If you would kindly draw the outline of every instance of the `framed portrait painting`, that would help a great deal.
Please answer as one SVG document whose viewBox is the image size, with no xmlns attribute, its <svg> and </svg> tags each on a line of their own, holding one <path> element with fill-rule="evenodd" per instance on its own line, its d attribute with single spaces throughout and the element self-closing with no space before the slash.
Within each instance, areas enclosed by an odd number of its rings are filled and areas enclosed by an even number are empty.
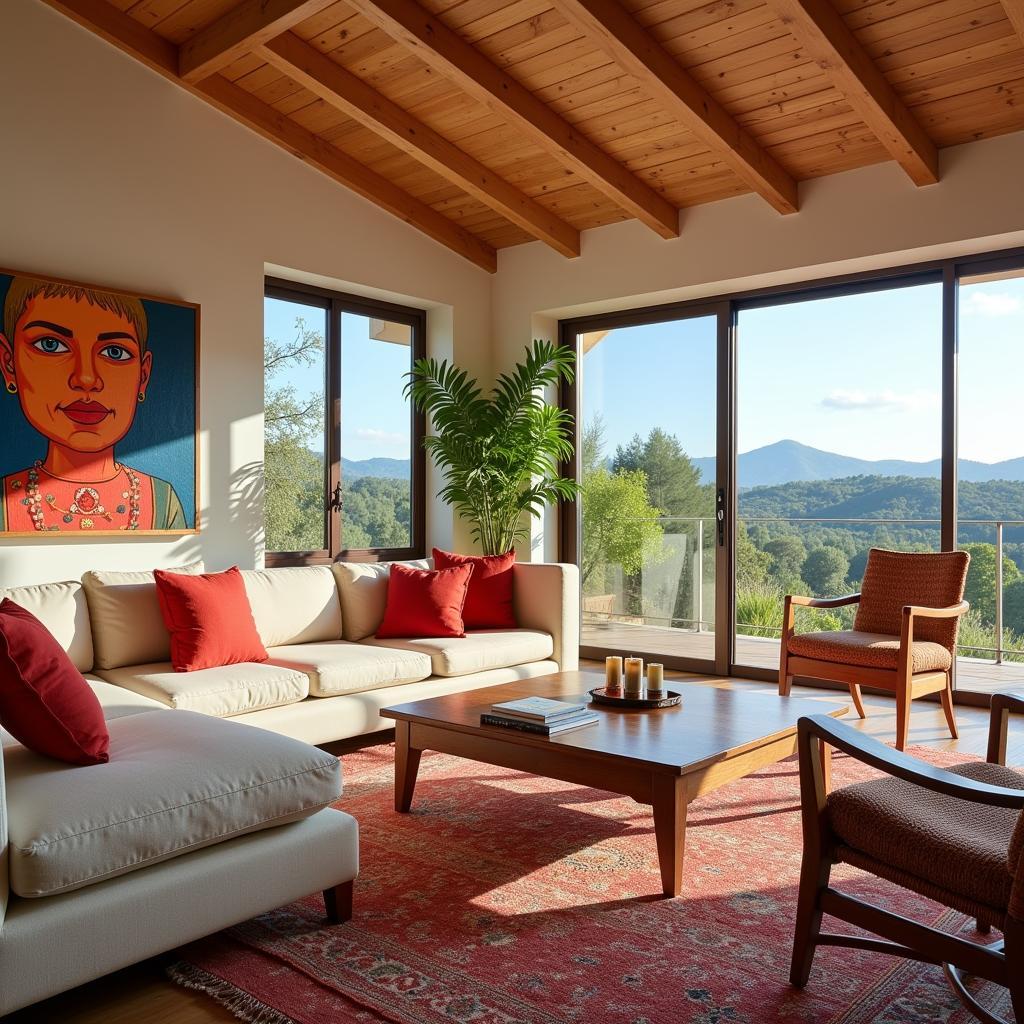
<svg viewBox="0 0 1024 1024">
<path fill-rule="evenodd" d="M 199 306 L 14 271 L 0 270 L 0 383 L 0 536 L 63 537 L 188 534 L 198 532 L 198 402 Z"/>
</svg>

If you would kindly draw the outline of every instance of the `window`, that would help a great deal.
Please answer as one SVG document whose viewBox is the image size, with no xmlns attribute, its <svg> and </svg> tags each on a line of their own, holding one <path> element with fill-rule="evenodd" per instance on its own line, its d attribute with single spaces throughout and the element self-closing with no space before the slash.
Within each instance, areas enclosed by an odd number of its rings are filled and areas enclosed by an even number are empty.
<svg viewBox="0 0 1024 1024">
<path fill-rule="evenodd" d="M 960 629 L 959 687 L 992 693 L 1024 679 L 1024 445 L 1018 401 L 1024 366 L 1024 266 L 1019 259 L 1009 266 L 972 268 L 959 279 L 958 312 L 959 373 L 958 464 L 958 546 L 972 554 L 965 596 L 972 606 Z"/>
<path fill-rule="evenodd" d="M 368 561 L 421 556 L 424 548 L 424 491 L 423 422 L 403 393 L 407 373 L 425 348 L 425 317 L 422 311 L 282 281 L 267 280 L 264 303 L 265 447 L 265 522 L 267 565 L 321 563 L 340 558 Z"/>
<path fill-rule="evenodd" d="M 956 689 L 983 694 L 1024 684 L 1024 450 L 1017 397 L 1024 368 L 1024 250 L 946 260 L 790 286 L 576 318 L 560 323 L 560 339 L 578 353 L 579 374 L 562 399 L 577 421 L 580 498 L 561 512 L 561 557 L 581 565 L 582 654 L 588 658 L 632 651 L 681 669 L 776 680 L 784 594 L 834 596 L 859 589 L 870 546 L 932 552 L 962 547 L 972 552 L 966 594 L 972 608 L 960 624 Z M 853 621 L 853 607 L 800 612 L 797 629 L 847 629 Z M 671 479 L 688 482 L 676 493 L 666 485 Z"/>
<path fill-rule="evenodd" d="M 773 669 L 778 665 L 784 594 L 834 597 L 859 590 L 870 547 L 932 552 L 941 548 L 941 420 L 942 284 L 937 280 L 881 289 L 870 287 L 740 308 L 737 321 L 736 392 L 737 499 L 735 597 L 735 664 Z M 851 629 L 856 608 L 850 606 L 826 612 L 800 612 L 798 629 Z"/>
</svg>

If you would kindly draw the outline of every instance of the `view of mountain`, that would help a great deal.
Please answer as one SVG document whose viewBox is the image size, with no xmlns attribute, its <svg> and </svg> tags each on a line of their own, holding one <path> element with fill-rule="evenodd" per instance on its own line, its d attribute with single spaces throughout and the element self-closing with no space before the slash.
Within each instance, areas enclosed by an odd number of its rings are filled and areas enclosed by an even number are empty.
<svg viewBox="0 0 1024 1024">
<path fill-rule="evenodd" d="M 351 460 L 342 458 L 342 473 L 344 478 L 351 480 L 363 477 L 398 479 L 408 480 L 410 476 L 410 461 L 406 459 L 397 459 L 382 457 L 377 457 L 363 460 Z"/>
<path fill-rule="evenodd" d="M 742 488 L 776 485 L 798 481 L 832 480 L 858 476 L 896 476 L 939 479 L 940 461 L 918 462 L 899 460 L 866 460 L 824 451 L 790 440 L 782 441 L 738 455 L 738 480 Z M 997 480 L 1024 481 L 1024 456 L 991 464 L 967 460 L 959 461 L 960 481 L 977 482 Z M 715 461 L 713 457 L 692 459 L 700 471 L 704 482 L 712 482 Z"/>
</svg>

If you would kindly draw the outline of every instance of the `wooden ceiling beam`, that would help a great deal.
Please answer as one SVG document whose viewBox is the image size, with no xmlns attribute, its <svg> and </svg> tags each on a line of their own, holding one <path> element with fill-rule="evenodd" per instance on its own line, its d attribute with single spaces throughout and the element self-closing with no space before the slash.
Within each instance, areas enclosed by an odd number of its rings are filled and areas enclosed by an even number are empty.
<svg viewBox="0 0 1024 1024">
<path fill-rule="evenodd" d="M 497 255 L 493 247 L 440 213 L 369 169 L 361 162 L 326 142 L 284 115 L 219 75 L 214 75 L 197 84 L 178 77 L 179 55 L 177 48 L 104 0 L 42 0 L 48 5 L 270 141 L 490 273 L 497 271 Z"/>
<path fill-rule="evenodd" d="M 1022 43 L 1024 45 L 1024 0 L 1002 0 L 1002 4 L 1006 14 Z"/>
<path fill-rule="evenodd" d="M 443 215 L 368 168 L 360 161 L 338 149 L 220 75 L 215 75 L 198 84 L 197 89 L 209 102 L 233 118 L 355 192 L 491 273 L 497 270 L 496 252 L 493 248 Z"/>
<path fill-rule="evenodd" d="M 939 180 L 937 147 L 900 98 L 829 0 L 768 0 L 769 4 L 812 59 L 845 97 L 852 108 L 918 186 L 934 184 Z"/>
<path fill-rule="evenodd" d="M 286 31 L 325 8 L 333 0 L 245 0 L 181 45 L 179 52 L 179 74 L 186 81 L 197 82 L 219 71 L 266 41 Z"/>
<path fill-rule="evenodd" d="M 785 215 L 798 210 L 798 184 L 778 163 L 634 18 L 617 0 L 556 0 L 557 8 L 579 26 L 586 36 L 609 55 L 616 63 L 635 78 L 643 89 L 668 113 L 687 128 L 732 170 L 747 185 Z"/>
<path fill-rule="evenodd" d="M 536 238 L 545 242 L 564 256 L 575 257 L 581 253 L 579 232 L 399 106 L 293 33 L 289 32 L 256 48 L 255 53 L 300 85 L 407 153 Z"/>
<path fill-rule="evenodd" d="M 666 199 L 585 136 L 529 90 L 413 0 L 349 0 L 347 4 L 417 55 L 424 63 L 447 78 L 519 130 L 632 216 L 637 218 L 665 238 L 678 237 L 678 210 Z"/>
</svg>

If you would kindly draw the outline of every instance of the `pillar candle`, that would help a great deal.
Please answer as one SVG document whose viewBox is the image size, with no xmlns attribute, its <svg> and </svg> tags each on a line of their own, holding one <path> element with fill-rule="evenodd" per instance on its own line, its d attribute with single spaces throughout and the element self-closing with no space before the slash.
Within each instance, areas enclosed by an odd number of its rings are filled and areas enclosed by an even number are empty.
<svg viewBox="0 0 1024 1024">
<path fill-rule="evenodd" d="M 606 683 L 605 690 L 607 695 L 611 697 L 622 697 L 622 689 L 623 659 L 619 656 L 608 656 L 606 659 Z"/>
<path fill-rule="evenodd" d="M 660 663 L 649 663 L 647 667 L 647 695 L 648 699 L 657 700 L 663 699 L 665 695 L 663 671 L 663 665 Z"/>
<path fill-rule="evenodd" d="M 627 657 L 624 661 L 624 692 L 626 697 L 637 699 L 643 697 L 643 659 L 638 657 Z"/>
</svg>

